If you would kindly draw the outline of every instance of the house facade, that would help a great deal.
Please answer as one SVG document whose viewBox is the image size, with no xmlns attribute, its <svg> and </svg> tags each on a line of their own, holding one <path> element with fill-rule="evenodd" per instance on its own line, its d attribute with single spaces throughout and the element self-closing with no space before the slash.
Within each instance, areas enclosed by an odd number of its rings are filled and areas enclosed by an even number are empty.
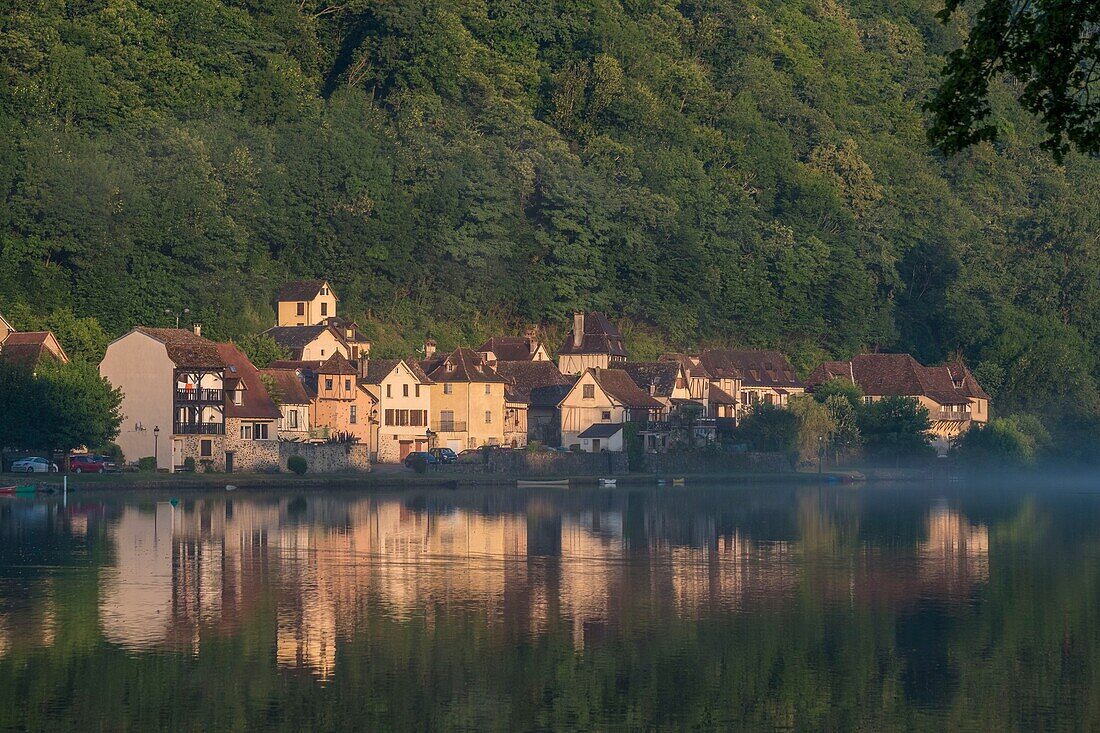
<svg viewBox="0 0 1100 733">
<path fill-rule="evenodd" d="M 324 361 L 337 352 L 354 362 L 369 355 L 371 345 L 356 323 L 340 317 L 337 312 L 338 299 L 327 280 L 301 280 L 286 283 L 277 293 L 275 306 L 277 315 L 276 326 L 264 332 L 290 353 L 292 360 Z"/>
<path fill-rule="evenodd" d="M 558 367 L 562 374 L 579 375 L 589 368 L 608 369 L 626 361 L 627 355 L 621 334 L 618 328 L 602 312 L 574 312 L 573 326 L 565 342 L 558 350 Z"/>
<path fill-rule="evenodd" d="M 505 417 L 506 421 L 505 444 L 514 447 L 523 447 L 530 441 L 537 441 L 541 444 L 555 446 L 560 445 L 560 414 L 556 407 L 566 392 L 546 394 L 548 388 L 568 386 L 574 381 L 561 374 L 554 362 L 547 360 L 523 360 L 519 361 L 498 361 L 493 364 L 498 374 L 507 380 L 505 391 L 506 396 Z"/>
<path fill-rule="evenodd" d="M 225 391 L 225 445 L 223 459 L 219 467 L 216 458 L 210 457 L 211 464 L 227 472 L 277 470 L 279 466 L 278 427 L 281 411 L 271 396 L 259 371 L 236 345 L 231 343 L 217 343 L 216 348 L 225 365 L 224 379 Z"/>
<path fill-rule="evenodd" d="M 784 355 L 773 350 L 710 349 L 699 353 L 699 360 L 704 369 L 713 376 L 711 401 L 720 413 L 716 417 L 728 417 L 731 410 L 736 418 L 743 417 L 756 405 L 761 403 L 782 406 L 788 405 L 791 396 L 804 393 L 806 385 L 798 378 L 793 367 Z M 715 395 L 715 386 L 723 393 Z"/>
<path fill-rule="evenodd" d="M 303 326 L 278 326 L 265 330 L 263 334 L 271 337 L 280 347 L 288 352 L 291 360 L 323 362 L 335 354 L 339 354 L 348 359 L 351 359 L 351 349 L 347 343 L 334 328 L 326 324 Z"/>
<path fill-rule="evenodd" d="M 373 434 L 371 452 L 379 463 L 396 463 L 404 460 L 410 452 L 427 450 L 429 446 L 430 419 L 433 396 L 431 383 L 417 363 L 399 359 L 371 359 L 362 361 L 360 383 L 377 400 L 371 419 Z"/>
<path fill-rule="evenodd" d="M 52 331 L 24 332 L 15 331 L 5 326 L 9 330 L 0 332 L 5 337 L 0 343 L 0 363 L 21 366 L 34 371 L 44 359 L 51 359 L 63 363 L 69 363 L 69 358 Z"/>
<path fill-rule="evenodd" d="M 123 393 L 121 412 L 123 417 L 117 442 L 129 462 L 153 456 L 158 469 L 173 471 L 182 468 L 187 457 L 224 470 L 226 455 L 226 412 L 225 377 L 227 365 L 213 342 L 201 337 L 201 333 L 180 329 L 138 327 L 109 344 L 100 366 L 100 374 Z"/>
<path fill-rule="evenodd" d="M 277 426 L 279 439 L 306 442 L 312 438 L 310 417 L 316 392 L 310 389 L 300 369 L 290 368 L 268 368 L 260 370 L 262 377 L 268 381 L 274 391 L 273 397 L 279 405 L 280 415 Z"/>
<path fill-rule="evenodd" d="M 371 453 L 375 453 L 377 448 L 374 442 L 375 432 L 372 428 L 371 419 L 376 413 L 377 403 L 376 396 L 359 380 L 358 369 L 341 354 L 336 353 L 315 369 L 316 382 L 313 391 L 313 403 L 309 421 L 313 427 L 327 429 L 325 437 L 331 440 L 337 439 L 358 442 L 368 445 Z"/>
<path fill-rule="evenodd" d="M 488 339 L 480 346 L 476 350 L 484 360 L 491 363 L 501 361 L 519 362 L 532 361 L 550 361 L 550 354 L 548 350 L 538 337 L 537 328 L 529 327 L 523 337 L 499 336 Z"/>
<path fill-rule="evenodd" d="M 910 397 L 915 399 L 928 410 L 931 434 L 941 450 L 952 439 L 968 429 L 973 422 L 986 423 L 989 418 L 989 397 L 962 363 L 929 367 L 921 364 L 909 354 L 860 354 L 847 361 L 828 361 L 816 368 L 807 381 L 812 387 L 833 379 L 850 381 L 860 387 L 866 401 L 876 401 L 888 396 Z"/>
<path fill-rule="evenodd" d="M 704 379 L 696 379 L 700 384 L 693 384 L 689 365 L 679 360 L 665 360 L 654 362 L 626 362 L 620 366 L 638 387 L 663 404 L 670 419 L 667 425 L 653 425 L 645 436 L 647 450 L 656 451 L 666 450 L 673 442 L 693 445 L 712 442 L 716 439 L 716 421 L 708 415 L 708 408 L 703 395 L 709 394 L 709 388 Z M 693 399 L 693 386 L 700 397 Z"/>
<path fill-rule="evenodd" d="M 14 327 L 0 314 L 0 344 L 3 344 L 9 334 L 15 331 Z"/>
<path fill-rule="evenodd" d="M 667 415 L 665 406 L 636 385 L 625 371 L 618 369 L 606 369 L 588 368 L 578 379 L 560 403 L 562 445 L 568 447 L 578 446 L 585 452 L 618 452 L 624 449 L 624 428 L 627 421 L 636 423 L 644 430 L 650 423 L 662 421 Z"/>
<path fill-rule="evenodd" d="M 281 287 L 276 296 L 277 325 L 285 327 L 323 325 L 328 318 L 337 316 L 336 308 L 338 300 L 327 280 L 298 280 L 288 282 Z"/>
<path fill-rule="evenodd" d="M 468 348 L 459 348 L 446 355 L 435 355 L 421 362 L 421 367 L 431 381 L 432 399 L 431 426 L 437 447 L 448 447 L 457 452 L 487 445 L 505 445 L 505 388 L 507 381 L 476 352 Z"/>
</svg>

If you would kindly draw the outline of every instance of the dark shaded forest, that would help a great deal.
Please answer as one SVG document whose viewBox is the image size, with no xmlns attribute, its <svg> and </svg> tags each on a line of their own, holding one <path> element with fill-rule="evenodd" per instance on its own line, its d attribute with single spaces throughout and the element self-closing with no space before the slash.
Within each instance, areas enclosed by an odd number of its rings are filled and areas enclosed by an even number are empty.
<svg viewBox="0 0 1100 733">
<path fill-rule="evenodd" d="M 289 277 L 328 277 L 342 299 L 341 314 L 358 319 L 382 353 L 408 353 L 429 334 L 446 347 L 527 323 L 546 323 L 551 340 L 563 336 L 571 310 L 597 307 L 621 319 L 632 354 L 648 357 L 662 349 L 728 344 L 779 346 L 805 371 L 826 356 L 844 357 L 863 349 L 906 350 L 929 364 L 962 355 L 995 399 L 995 410 L 1037 414 L 1054 433 L 1097 432 L 1100 326 L 1100 161 L 1070 154 L 1060 166 L 1038 147 L 1044 133 L 1012 102 L 1017 88 L 1007 79 L 993 91 L 1000 140 L 946 159 L 927 143 L 924 104 L 936 88 L 946 53 L 960 45 L 968 19 L 941 25 L 936 0 L 564 0 L 31 0 L 7 3 L 0 20 L 0 311 L 19 328 L 52 326 L 76 355 L 93 359 L 106 340 L 139 323 L 170 326 L 183 308 L 214 337 L 240 337 L 272 325 L 271 295 Z"/>
</svg>

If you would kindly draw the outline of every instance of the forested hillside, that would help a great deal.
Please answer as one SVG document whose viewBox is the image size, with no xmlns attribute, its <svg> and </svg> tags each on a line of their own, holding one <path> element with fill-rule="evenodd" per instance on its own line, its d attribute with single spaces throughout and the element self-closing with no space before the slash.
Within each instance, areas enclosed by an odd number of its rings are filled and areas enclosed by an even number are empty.
<svg viewBox="0 0 1100 733">
<path fill-rule="evenodd" d="M 777 345 L 803 369 L 825 355 L 845 356 L 864 348 L 905 349 L 931 363 L 960 352 L 995 396 L 998 408 L 1040 413 L 1052 427 L 1095 427 L 1100 331 L 1100 162 L 1073 155 L 1060 167 L 1037 148 L 1038 131 L 1012 104 L 1009 84 L 997 90 L 1002 140 L 946 160 L 929 147 L 922 108 L 966 25 L 944 27 L 935 20 L 936 0 L 40 0 L 7 0 L 0 21 L 0 310 L 19 326 L 55 325 L 87 349 L 137 323 L 169 325 L 184 307 L 215 337 L 241 336 L 272 324 L 270 296 L 286 277 L 328 276 L 342 298 L 342 314 L 358 318 L 385 353 L 406 350 L 430 332 L 444 347 L 530 321 L 562 326 L 573 308 L 600 308 L 629 321 L 628 346 L 644 357 L 664 347 L 722 344 Z"/>
</svg>

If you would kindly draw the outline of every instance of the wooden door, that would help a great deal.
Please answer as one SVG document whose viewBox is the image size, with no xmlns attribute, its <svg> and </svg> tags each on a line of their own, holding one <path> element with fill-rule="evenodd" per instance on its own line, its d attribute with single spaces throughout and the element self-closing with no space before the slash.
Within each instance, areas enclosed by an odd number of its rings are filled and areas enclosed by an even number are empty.
<svg viewBox="0 0 1100 733">
<path fill-rule="evenodd" d="M 404 461 L 413 450 L 413 441 L 400 441 L 400 460 Z"/>
</svg>

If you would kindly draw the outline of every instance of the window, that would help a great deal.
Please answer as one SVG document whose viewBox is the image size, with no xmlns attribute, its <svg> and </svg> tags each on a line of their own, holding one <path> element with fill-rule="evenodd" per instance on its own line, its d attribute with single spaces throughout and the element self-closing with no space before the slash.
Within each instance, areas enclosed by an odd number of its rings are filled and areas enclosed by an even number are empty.
<svg viewBox="0 0 1100 733">
<path fill-rule="evenodd" d="M 328 290 L 326 286 L 322 286 L 320 293 L 322 295 L 328 295 Z"/>
<path fill-rule="evenodd" d="M 320 355 L 323 356 L 325 355 L 325 350 L 323 349 L 320 350 Z"/>
<path fill-rule="evenodd" d="M 607 410 L 602 411 L 601 419 L 604 421 L 610 421 L 612 416 L 611 411 Z"/>
<path fill-rule="evenodd" d="M 253 430 L 253 440 L 266 440 L 269 438 L 268 423 L 255 423 Z"/>
<path fill-rule="evenodd" d="M 392 398 L 392 385 L 388 384 L 386 386 L 386 397 L 388 398 Z"/>
<path fill-rule="evenodd" d="M 394 425 L 394 409 L 386 409 L 385 412 L 385 425 L 390 426 Z"/>
<path fill-rule="evenodd" d="M 240 427 L 240 435 L 241 439 L 246 440 L 251 440 L 253 436 L 252 424 L 242 424 Z"/>
<path fill-rule="evenodd" d="M 320 310 L 321 316 L 328 316 L 328 305 L 325 301 L 320 304 Z"/>
<path fill-rule="evenodd" d="M 582 386 L 582 395 L 583 399 L 594 399 L 595 396 L 594 391 L 594 385 L 590 384 L 586 384 Z"/>
<path fill-rule="evenodd" d="M 200 457 L 207 458 L 212 457 L 212 440 L 205 439 L 200 441 Z"/>
<path fill-rule="evenodd" d="M 485 394 L 490 396 L 491 392 L 491 384 L 486 384 L 485 387 Z"/>
<path fill-rule="evenodd" d="M 326 377 L 325 382 L 325 388 L 327 392 L 333 390 L 333 379 L 330 377 Z"/>
<path fill-rule="evenodd" d="M 492 422 L 492 412 L 491 410 L 487 410 L 486 412 L 485 410 L 485 423 L 487 424 L 491 424 Z"/>
<path fill-rule="evenodd" d="M 299 415 L 297 409 L 288 410 L 287 417 L 288 428 L 293 430 L 299 428 Z"/>
<path fill-rule="evenodd" d="M 403 388 L 403 396 L 408 398 L 409 394 L 409 385 L 404 383 Z"/>
<path fill-rule="evenodd" d="M 349 422 L 352 424 L 357 424 L 357 405 L 351 405 L 350 408 Z"/>
<path fill-rule="evenodd" d="M 449 395 L 453 393 L 453 383 L 444 383 L 443 388 L 443 394 Z"/>
<path fill-rule="evenodd" d="M 351 391 L 351 379 L 349 378 L 345 378 L 344 385 L 344 389 L 347 393 Z"/>
<path fill-rule="evenodd" d="M 296 316 L 305 316 L 305 302 L 300 302 L 296 304 Z"/>
<path fill-rule="evenodd" d="M 416 385 L 415 386 L 415 397 L 418 398 L 420 397 L 420 385 L 418 384 Z"/>
</svg>

